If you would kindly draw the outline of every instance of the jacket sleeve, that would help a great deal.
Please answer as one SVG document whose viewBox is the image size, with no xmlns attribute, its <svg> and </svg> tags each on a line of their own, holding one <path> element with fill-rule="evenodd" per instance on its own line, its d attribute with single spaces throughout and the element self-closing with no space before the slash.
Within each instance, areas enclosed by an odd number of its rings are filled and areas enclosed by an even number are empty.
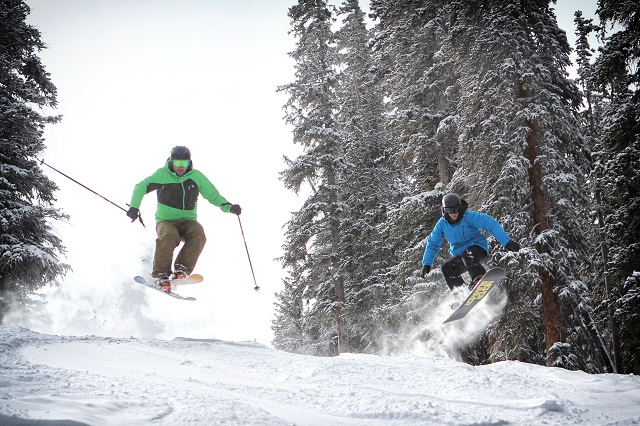
<svg viewBox="0 0 640 426">
<path fill-rule="evenodd" d="M 157 181 L 162 169 L 158 169 L 157 171 L 150 176 L 142 180 L 142 181 L 135 185 L 129 206 L 135 208 L 139 208 L 141 204 L 143 197 L 149 192 L 149 185 L 152 183 Z"/>
<path fill-rule="evenodd" d="M 502 246 L 505 246 L 511 239 L 503 228 L 496 219 L 491 216 L 487 214 L 478 212 L 476 218 L 477 216 L 477 221 L 476 226 L 491 234 Z"/>
<path fill-rule="evenodd" d="M 444 241 L 444 232 L 442 229 L 441 224 L 443 219 L 440 219 L 436 224 L 434 228 L 428 238 L 423 257 L 422 262 L 422 266 L 427 265 L 432 266 L 434 260 L 441 248 Z"/>
<path fill-rule="evenodd" d="M 200 173 L 198 175 L 198 182 L 200 193 L 204 198 L 212 204 L 220 208 L 224 212 L 229 212 L 231 208 L 232 204 L 226 200 L 204 174 Z"/>
</svg>

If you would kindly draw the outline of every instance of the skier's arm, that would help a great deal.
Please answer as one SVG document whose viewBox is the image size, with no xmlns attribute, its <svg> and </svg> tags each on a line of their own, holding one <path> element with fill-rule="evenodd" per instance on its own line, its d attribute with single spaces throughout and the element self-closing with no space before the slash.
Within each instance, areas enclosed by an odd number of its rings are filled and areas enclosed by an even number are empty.
<svg viewBox="0 0 640 426">
<path fill-rule="evenodd" d="M 232 204 L 225 199 L 219 192 L 213 184 L 202 173 L 198 172 L 198 183 L 200 194 L 208 201 L 212 204 L 220 208 L 224 212 L 230 212 Z"/>
<path fill-rule="evenodd" d="M 157 182 L 159 173 L 161 172 L 161 168 L 154 173 L 150 176 L 142 180 L 142 181 L 135 185 L 129 205 L 133 208 L 139 209 L 143 198 L 149 191 L 150 193 L 149 185 L 154 182 Z"/>
<path fill-rule="evenodd" d="M 422 261 L 422 266 L 432 266 L 433 262 L 435 258 L 439 252 L 444 241 L 444 233 L 440 225 L 441 218 L 436 224 L 433 230 L 429 236 L 427 242 L 424 253 Z"/>
<path fill-rule="evenodd" d="M 485 231 L 490 233 L 502 246 L 506 246 L 511 239 L 510 237 L 496 219 L 489 215 L 484 213 L 477 213 L 478 223 L 475 225 L 477 226 Z"/>
</svg>

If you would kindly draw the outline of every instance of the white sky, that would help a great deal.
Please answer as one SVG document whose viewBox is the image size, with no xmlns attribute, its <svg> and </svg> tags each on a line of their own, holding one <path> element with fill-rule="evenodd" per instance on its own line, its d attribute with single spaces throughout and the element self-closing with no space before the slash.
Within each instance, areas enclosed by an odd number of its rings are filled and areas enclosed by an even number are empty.
<svg viewBox="0 0 640 426">
<path fill-rule="evenodd" d="M 28 0 L 32 10 L 28 22 L 39 28 L 49 48 L 39 54 L 58 90 L 58 113 L 64 116 L 62 123 L 47 127 L 45 161 L 125 208 L 135 184 L 163 165 L 173 145 L 186 145 L 191 149 L 195 167 L 204 172 L 226 198 L 243 206 L 242 222 L 261 293 L 253 292 L 254 284 L 236 216 L 224 213 L 200 198 L 199 217 L 209 239 L 195 271 L 204 275 L 208 291 L 193 287 L 180 291 L 201 300 L 188 306 L 162 295 L 146 294 L 146 304 L 171 309 L 171 325 L 163 324 L 164 335 L 198 333 L 203 337 L 270 340 L 273 294 L 281 288 L 282 270 L 274 258 L 281 256 L 282 226 L 301 202 L 278 181 L 278 172 L 283 169 L 282 155 L 295 153 L 290 130 L 282 120 L 285 95 L 275 93 L 277 86 L 293 80 L 292 60 L 286 55 L 295 45 L 289 35 L 288 1 L 146 1 Z M 98 325 L 73 322 L 74 311 L 81 318 L 86 310 L 97 310 L 95 322 L 117 323 L 108 298 L 125 305 L 133 286 L 132 276 L 149 274 L 151 263 L 141 264 L 140 257 L 151 256 L 156 236 L 154 231 L 155 193 L 146 196 L 140 209 L 148 228 L 130 222 L 122 211 L 44 166 L 44 170 L 60 187 L 57 206 L 71 215 L 70 225 L 56 225 L 68 249 L 68 261 L 74 268 L 56 292 L 48 295 L 52 312 L 60 332 L 84 333 L 84 326 L 101 335 Z M 162 322 L 168 320 L 160 311 L 147 315 Z M 137 334 L 131 323 L 121 331 L 125 335 Z"/>
<path fill-rule="evenodd" d="M 224 214 L 201 198 L 198 215 L 209 239 L 195 271 L 205 276 L 205 284 L 179 290 L 182 294 L 197 296 L 198 302 L 180 302 L 134 285 L 132 276 L 149 274 L 150 264 L 140 260 L 153 254 L 155 193 L 146 196 L 140 210 L 148 228 L 130 222 L 122 211 L 44 166 L 45 173 L 59 185 L 57 206 L 71 216 L 70 224 L 55 225 L 69 251 L 67 261 L 75 269 L 62 280 L 60 288 L 46 291 L 48 318 L 34 324 L 44 331 L 61 333 L 161 337 L 185 336 L 239 340 L 253 339 L 270 344 L 274 293 L 280 290 L 285 273 L 273 259 L 281 255 L 284 224 L 303 201 L 284 189 L 277 175 L 284 167 L 282 155 L 294 156 L 298 151 L 282 118 L 286 95 L 276 93 L 277 86 L 293 81 L 293 62 L 287 55 L 294 47 L 287 10 L 295 0 L 172 0 L 26 0 L 32 11 L 27 21 L 39 29 L 48 48 L 39 54 L 59 92 L 57 113 L 65 116 L 60 124 L 47 127 L 45 161 L 125 208 L 135 184 L 163 165 L 173 145 L 187 145 L 191 150 L 195 167 L 205 173 L 227 199 L 243 207 L 242 221 L 261 293 L 253 292 L 253 281 L 236 216 Z M 581 7 L 587 17 L 593 16 L 595 1 L 561 0 L 556 7 L 561 25 L 573 41 L 573 11 Z M 122 319 L 136 310 L 145 319 Z"/>
</svg>

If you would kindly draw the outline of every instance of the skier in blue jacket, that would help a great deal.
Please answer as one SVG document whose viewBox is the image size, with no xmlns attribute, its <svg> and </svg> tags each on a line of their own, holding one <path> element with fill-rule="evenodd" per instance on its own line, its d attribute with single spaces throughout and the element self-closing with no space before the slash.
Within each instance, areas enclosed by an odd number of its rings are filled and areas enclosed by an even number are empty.
<svg viewBox="0 0 640 426">
<path fill-rule="evenodd" d="M 481 231 L 485 231 L 493 235 L 500 244 L 510 251 L 520 251 L 520 245 L 511 239 L 499 223 L 489 215 L 471 210 L 467 211 L 468 203 L 454 193 L 448 193 L 442 199 L 442 216 L 438 221 L 428 238 L 422 262 L 421 276 L 425 277 L 431 270 L 434 260 L 446 238 L 450 246 L 450 252 L 453 257 L 442 265 L 441 270 L 448 286 L 452 290 L 456 287 L 466 284 L 461 276 L 466 270 L 472 279 L 471 288 L 485 274 L 486 270 L 481 262 L 487 257 L 489 250 L 487 239 Z"/>
</svg>

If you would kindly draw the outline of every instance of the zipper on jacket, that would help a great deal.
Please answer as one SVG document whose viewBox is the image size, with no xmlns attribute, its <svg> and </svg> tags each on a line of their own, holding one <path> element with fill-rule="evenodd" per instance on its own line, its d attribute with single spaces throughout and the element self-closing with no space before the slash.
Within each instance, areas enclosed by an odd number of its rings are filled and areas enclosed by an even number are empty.
<svg viewBox="0 0 640 426">
<path fill-rule="evenodd" d="M 186 192 L 184 184 L 184 181 L 181 182 L 182 194 L 182 210 L 185 211 L 186 209 Z"/>
</svg>

